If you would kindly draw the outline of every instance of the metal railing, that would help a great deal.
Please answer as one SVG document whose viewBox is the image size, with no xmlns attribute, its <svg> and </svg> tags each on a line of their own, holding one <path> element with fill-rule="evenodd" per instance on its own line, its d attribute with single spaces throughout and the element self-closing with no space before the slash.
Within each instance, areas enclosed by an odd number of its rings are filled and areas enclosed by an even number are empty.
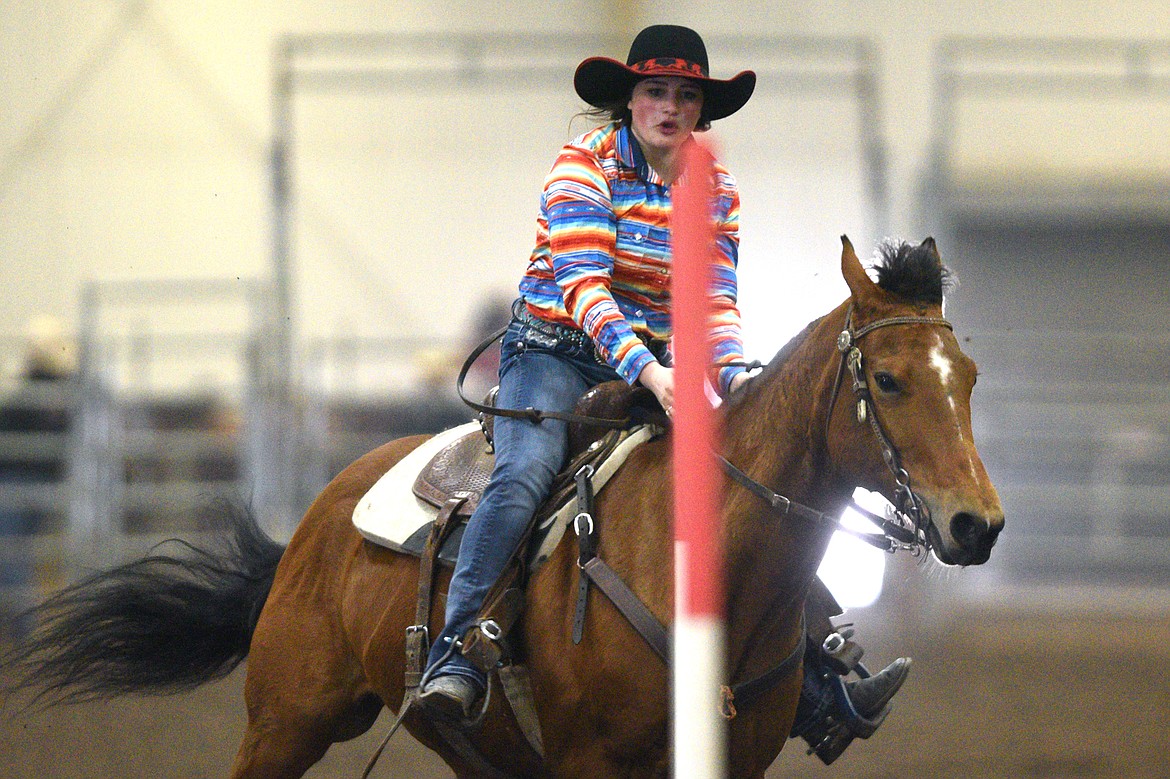
<svg viewBox="0 0 1170 779">
<path fill-rule="evenodd" d="M 972 404 L 979 450 L 1003 500 L 1009 524 L 991 564 L 1013 579 L 1127 583 L 1150 582 L 1152 573 L 1170 566 L 1170 380 L 1170 337 L 1121 333 L 1022 333 L 974 334 L 975 343 L 995 342 L 995 348 L 979 347 L 981 377 Z M 1098 355 L 1098 359 L 1080 360 L 1077 355 Z"/>
<path fill-rule="evenodd" d="M 1164 274 L 1157 254 L 1170 232 L 1170 168 L 1161 145 L 1125 141 L 1139 119 L 1148 122 L 1170 110 L 1170 40 L 1004 38 L 963 36 L 942 39 L 933 58 L 930 144 L 921 210 L 934 233 L 977 282 L 982 273 L 998 284 L 996 295 L 958 296 L 968 314 L 988 330 L 971 334 L 969 351 L 981 367 L 973 408 L 980 450 L 1004 501 L 1009 523 L 991 563 L 1008 578 L 1026 581 L 1149 582 L 1170 560 L 1170 340 L 1134 322 L 1169 317 L 1170 311 L 1147 284 L 1130 291 L 1125 281 L 1110 280 L 1093 293 L 1088 285 L 1104 282 L 1110 261 L 1124 274 Z M 1117 247 L 1126 230 L 1118 225 L 1140 225 L 1141 244 Z M 1071 127 L 1090 128 L 1115 142 L 1098 148 Z M 1141 314 L 1117 317 L 1111 309 L 1129 299 Z M 1125 149 L 1125 164 L 1107 165 L 1109 149 Z M 1057 153 L 1070 144 L 1090 144 L 1085 155 Z M 1099 329 L 1078 331 L 1073 320 Z"/>
</svg>

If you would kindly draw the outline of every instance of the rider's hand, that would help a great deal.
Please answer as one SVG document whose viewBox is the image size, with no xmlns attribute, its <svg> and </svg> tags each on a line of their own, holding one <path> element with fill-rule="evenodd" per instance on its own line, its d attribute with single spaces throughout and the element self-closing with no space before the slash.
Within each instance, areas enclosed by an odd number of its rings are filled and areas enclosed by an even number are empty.
<svg viewBox="0 0 1170 779">
<path fill-rule="evenodd" d="M 638 378 L 639 382 L 653 393 L 665 411 L 668 417 L 673 417 L 674 401 L 673 397 L 674 385 L 673 369 L 665 367 L 656 361 L 648 364 L 643 368 Z"/>
<path fill-rule="evenodd" d="M 750 378 L 750 374 L 747 370 L 734 376 L 730 382 L 728 394 L 733 394 L 745 384 Z"/>
</svg>

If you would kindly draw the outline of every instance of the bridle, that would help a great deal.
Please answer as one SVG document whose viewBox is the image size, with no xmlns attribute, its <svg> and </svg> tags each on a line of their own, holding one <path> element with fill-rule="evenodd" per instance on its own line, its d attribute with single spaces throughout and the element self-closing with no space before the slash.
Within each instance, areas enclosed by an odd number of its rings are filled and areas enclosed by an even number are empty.
<svg viewBox="0 0 1170 779">
<path fill-rule="evenodd" d="M 846 370 L 850 372 L 856 403 L 857 420 L 863 424 L 868 423 L 878 443 L 883 460 L 893 476 L 896 484 L 892 513 L 887 509 L 887 516 L 879 516 L 854 503 L 851 507 L 882 530 L 880 534 L 859 532 L 843 526 L 839 519 L 797 503 L 769 489 L 746 474 L 720 455 L 722 466 L 732 479 L 765 501 L 778 515 L 794 514 L 802 518 L 831 525 L 837 530 L 846 533 L 891 553 L 903 549 L 917 556 L 931 547 L 926 531 L 930 524 L 929 510 L 912 488 L 909 474 L 901 464 L 899 453 L 880 422 L 865 373 L 864 360 L 859 343 L 864 336 L 882 327 L 909 325 L 934 325 L 953 330 L 951 323 L 943 317 L 901 316 L 878 320 L 856 330 L 852 328 L 853 305 L 847 311 L 844 329 L 837 337 L 836 346 L 841 358 L 833 387 L 825 424 L 826 438 Z"/>
</svg>

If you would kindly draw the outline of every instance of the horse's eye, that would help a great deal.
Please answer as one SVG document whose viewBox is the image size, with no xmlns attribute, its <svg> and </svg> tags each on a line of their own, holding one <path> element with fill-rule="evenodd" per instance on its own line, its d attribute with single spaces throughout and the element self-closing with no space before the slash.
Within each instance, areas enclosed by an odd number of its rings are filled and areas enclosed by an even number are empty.
<svg viewBox="0 0 1170 779">
<path fill-rule="evenodd" d="M 900 392 L 900 386 L 896 379 L 891 374 L 884 372 L 877 372 L 874 376 L 874 381 L 879 390 L 886 394 L 894 394 Z"/>
</svg>

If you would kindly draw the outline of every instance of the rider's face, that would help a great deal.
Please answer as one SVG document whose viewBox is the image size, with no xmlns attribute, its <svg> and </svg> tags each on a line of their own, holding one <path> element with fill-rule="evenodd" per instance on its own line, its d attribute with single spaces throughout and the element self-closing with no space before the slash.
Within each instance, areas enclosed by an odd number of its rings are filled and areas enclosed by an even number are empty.
<svg viewBox="0 0 1170 779">
<path fill-rule="evenodd" d="M 703 101 L 703 91 L 696 83 L 681 77 L 670 76 L 645 78 L 634 86 L 628 106 L 631 112 L 633 133 L 643 147 L 663 152 L 676 152 L 690 136 L 699 122 Z"/>
</svg>

